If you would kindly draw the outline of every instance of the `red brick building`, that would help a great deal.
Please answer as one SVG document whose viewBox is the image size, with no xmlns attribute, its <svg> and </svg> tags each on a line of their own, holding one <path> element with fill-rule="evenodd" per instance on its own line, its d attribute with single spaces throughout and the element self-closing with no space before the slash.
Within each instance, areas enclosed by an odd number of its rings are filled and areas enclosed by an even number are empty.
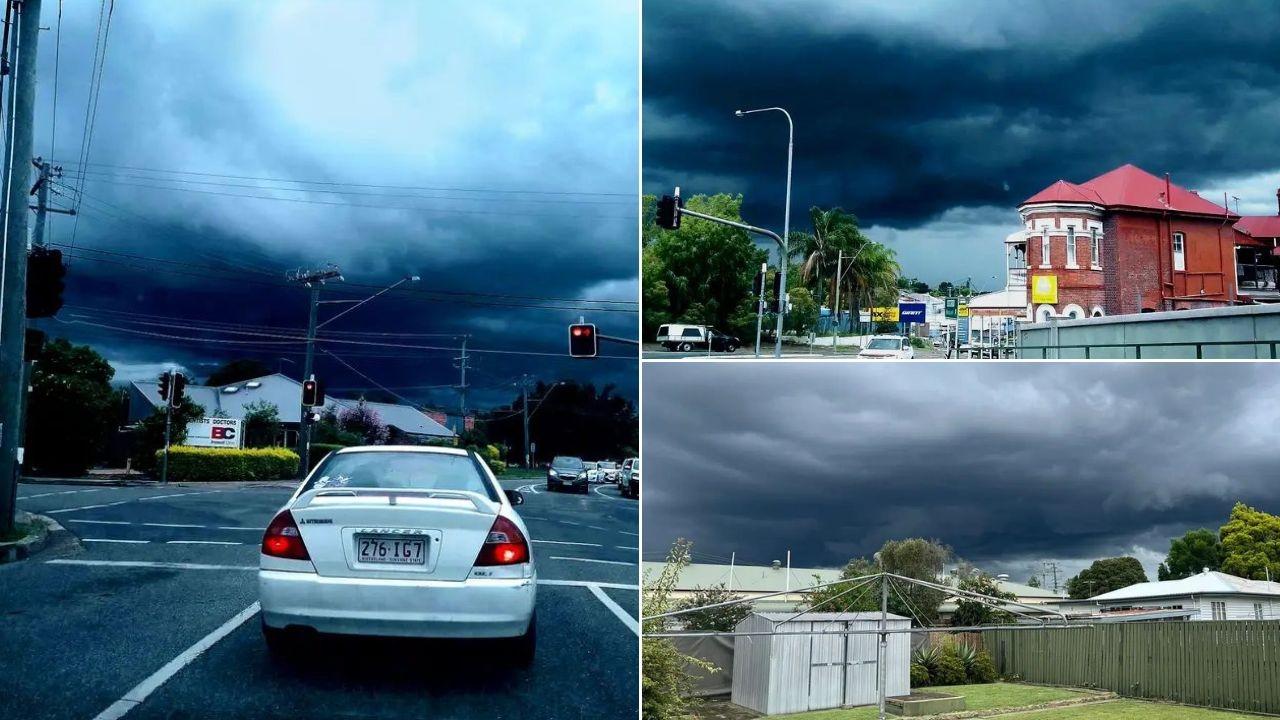
<svg viewBox="0 0 1280 720">
<path fill-rule="evenodd" d="M 1019 204 L 1024 230 L 1005 241 L 1010 262 L 1010 283 L 1020 280 L 1032 289 L 1027 316 L 1038 321 L 1054 316 L 1075 318 L 1156 311 L 1224 306 L 1259 301 L 1280 301 L 1275 282 L 1276 246 L 1280 241 L 1280 218 L 1245 218 L 1191 191 L 1128 164 L 1080 184 L 1060 180 Z M 1037 284 L 1037 276 L 1057 284 L 1056 302 L 1035 302 Z"/>
</svg>

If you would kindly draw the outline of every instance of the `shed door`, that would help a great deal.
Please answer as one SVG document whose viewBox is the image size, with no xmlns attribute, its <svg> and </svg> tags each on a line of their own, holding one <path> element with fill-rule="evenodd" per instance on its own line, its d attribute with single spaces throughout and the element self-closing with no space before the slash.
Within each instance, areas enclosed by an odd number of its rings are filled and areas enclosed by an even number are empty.
<svg viewBox="0 0 1280 720">
<path fill-rule="evenodd" d="M 847 636 L 847 664 L 844 697 L 844 705 L 849 706 L 878 704 L 878 687 L 877 654 L 878 634 L 852 634 Z M 858 629 L 871 629 L 871 625 L 864 624 Z"/>
<path fill-rule="evenodd" d="M 843 635 L 811 635 L 809 705 L 810 710 L 837 708 L 841 706 L 843 691 L 843 677 L 845 665 L 845 647 Z M 811 625 L 815 632 L 839 632 L 847 628 L 847 623 L 839 622 L 816 622 Z"/>
</svg>

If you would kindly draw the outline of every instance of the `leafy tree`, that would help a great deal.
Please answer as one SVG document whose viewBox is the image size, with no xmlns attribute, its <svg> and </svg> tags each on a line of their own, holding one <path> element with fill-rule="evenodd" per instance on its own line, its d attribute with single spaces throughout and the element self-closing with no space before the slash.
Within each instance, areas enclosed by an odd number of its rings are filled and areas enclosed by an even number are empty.
<svg viewBox="0 0 1280 720">
<path fill-rule="evenodd" d="M 592 384 L 580 384 L 576 381 L 568 380 L 553 384 L 539 383 L 529 391 L 531 440 L 536 444 L 534 461 L 549 459 L 556 455 L 571 455 L 589 459 L 616 459 L 634 456 L 639 443 L 636 407 L 632 402 L 616 394 L 614 386 L 608 385 L 598 389 Z M 481 424 L 491 442 L 510 448 L 507 458 L 510 462 L 523 463 L 523 434 L 521 412 L 522 397 L 517 394 L 508 408 L 495 411 L 492 417 Z"/>
<path fill-rule="evenodd" d="M 132 451 L 132 464 L 135 469 L 144 470 L 154 470 L 156 466 L 155 452 L 164 447 L 166 419 L 165 407 L 155 408 L 152 414 L 140 421 L 134 440 Z M 205 409 L 184 396 L 181 402 L 173 406 L 170 427 L 170 446 L 182 445 L 186 438 L 187 424 L 205 417 Z"/>
<path fill-rule="evenodd" d="M 1280 516 L 1269 514 L 1238 502 L 1233 509 L 1227 523 L 1221 527 L 1222 562 L 1221 570 L 1226 573 L 1254 580 L 1280 579 Z"/>
<path fill-rule="evenodd" d="M 1027 586 L 1035 588 L 1039 588 L 1042 586 L 1039 576 L 1033 574 L 1027 581 Z"/>
<path fill-rule="evenodd" d="M 338 426 L 342 431 L 354 434 L 360 437 L 362 444 L 371 445 L 379 445 L 387 443 L 390 433 L 389 428 L 381 418 L 379 413 L 368 405 L 362 397 L 354 408 L 343 408 L 337 415 Z"/>
<path fill-rule="evenodd" d="M 272 446 L 282 427 L 277 406 L 265 400 L 259 400 L 245 405 L 245 413 L 243 419 L 243 429 L 246 447 L 252 448 Z"/>
<path fill-rule="evenodd" d="M 1217 570 L 1222 566 L 1222 548 L 1217 534 L 1210 530 L 1201 528 L 1187 532 L 1183 537 L 1174 539 L 1171 543 L 1169 552 L 1165 562 L 1158 567 L 1158 579 L 1162 581 L 1187 578 L 1199 573 L 1204 569 Z"/>
<path fill-rule="evenodd" d="M 662 322 L 678 322 L 714 325 L 742 336 L 754 331 L 754 322 L 748 326 L 739 323 L 747 316 L 741 309 L 745 305 L 754 313 L 751 291 L 752 279 L 769 254 L 755 244 L 745 231 L 691 217 L 684 218 L 679 230 L 671 231 L 659 229 L 654 220 L 654 197 L 645 196 L 643 214 L 646 219 L 643 234 L 645 253 L 642 291 L 645 301 L 645 337 L 653 337 Z M 722 218 L 740 221 L 741 196 L 719 194 L 713 196 L 695 195 L 685 202 L 689 208 Z"/>
<path fill-rule="evenodd" d="M 45 345 L 41 358 L 35 363 L 31 382 L 32 390 L 28 400 L 26 434 L 26 465 L 36 472 L 63 475 L 81 475 L 102 456 L 112 431 L 119 421 L 122 407 L 110 384 L 114 371 L 104 357 L 88 346 L 73 345 L 60 337 Z"/>
<path fill-rule="evenodd" d="M 750 614 L 751 609 L 748 603 L 740 603 L 735 605 L 696 611 L 680 616 L 687 630 L 692 631 L 703 631 L 732 632 L 737 624 Z M 722 583 L 708 588 L 696 588 L 693 594 L 678 604 L 680 609 L 700 607 L 739 600 L 744 597 L 730 591 Z"/>
<path fill-rule="evenodd" d="M 784 327 L 787 332 L 799 335 L 808 333 L 816 324 L 819 317 L 819 307 L 808 288 L 798 287 L 787 291 L 790 297 L 792 310 L 784 319 Z"/>
<path fill-rule="evenodd" d="M 849 582 L 819 588 L 809 593 L 809 606 L 824 612 L 867 612 L 879 610 L 878 582 L 866 585 Z M 875 563 L 863 557 L 851 559 L 841 570 L 839 580 L 849 580 L 879 573 L 880 569 Z M 818 584 L 819 580 L 815 575 L 814 584 Z"/>
<path fill-rule="evenodd" d="M 693 680 L 686 669 L 710 672 L 716 668 L 707 662 L 681 653 L 668 638 L 649 637 L 650 634 L 673 630 L 670 617 L 643 620 L 642 655 L 642 720 L 677 720 L 689 717 L 700 701 L 692 694 Z M 691 542 L 679 538 L 672 546 L 662 570 L 655 578 L 645 577 L 642 593 L 642 606 L 647 617 L 674 611 L 676 602 L 671 596 L 677 585 L 680 574 L 691 562 Z"/>
<path fill-rule="evenodd" d="M 945 297 L 951 296 L 955 289 L 955 287 L 950 281 L 942 281 L 937 286 L 936 290 L 939 295 Z"/>
<path fill-rule="evenodd" d="M 913 281 L 910 288 L 912 292 L 919 294 L 926 294 L 930 292 L 930 286 L 925 282 L 913 279 Z"/>
<path fill-rule="evenodd" d="M 853 559 L 841 570 L 841 579 L 849 579 L 884 572 L 938 583 L 946 563 L 951 557 L 951 550 L 939 542 L 915 538 L 887 541 L 872 561 L 862 557 Z M 922 626 L 937 624 L 939 606 L 947 595 L 941 591 L 896 580 L 892 584 L 888 607 L 892 613 L 917 619 Z M 879 610 L 880 606 L 878 583 L 873 582 L 867 586 L 860 586 L 854 583 L 841 584 L 818 589 L 810 593 L 809 604 L 823 611 L 842 612 L 863 612 Z"/>
<path fill-rule="evenodd" d="M 210 386 L 221 386 L 267 375 L 272 374 L 271 368 L 258 359 L 243 358 L 232 360 L 226 363 L 209 375 L 204 384 Z"/>
<path fill-rule="evenodd" d="M 1005 624 L 1013 621 L 1012 613 L 997 609 L 988 604 L 961 595 L 957 597 L 957 607 L 952 619 L 952 625 L 959 627 L 967 627 L 984 625 Z M 958 579 L 956 587 L 960 590 L 989 597 L 1010 600 L 1016 599 L 1016 594 L 1001 591 L 996 579 L 971 567 L 966 567 L 958 571 Z"/>
<path fill-rule="evenodd" d="M 1097 560 L 1077 575 L 1068 580 L 1066 587 L 1069 597 L 1073 599 L 1086 599 L 1132 585 L 1149 581 L 1140 562 L 1134 557 L 1125 556 Z"/>
<path fill-rule="evenodd" d="M 363 444 L 363 439 L 361 435 L 343 430 L 339 425 L 337 411 L 332 405 L 322 411 L 319 421 L 312 426 L 311 440 L 312 444 L 323 444 L 338 445 L 349 447 Z"/>
<path fill-rule="evenodd" d="M 835 297 L 837 282 L 837 269 L 843 277 L 848 275 L 844 271 L 855 262 L 861 249 L 872 242 L 860 230 L 856 216 L 838 207 L 827 210 L 816 207 L 810 207 L 809 216 L 812 233 L 793 232 L 789 240 L 792 253 L 799 257 L 800 283 L 810 284 L 817 289 L 815 299 L 829 303 Z"/>
</svg>

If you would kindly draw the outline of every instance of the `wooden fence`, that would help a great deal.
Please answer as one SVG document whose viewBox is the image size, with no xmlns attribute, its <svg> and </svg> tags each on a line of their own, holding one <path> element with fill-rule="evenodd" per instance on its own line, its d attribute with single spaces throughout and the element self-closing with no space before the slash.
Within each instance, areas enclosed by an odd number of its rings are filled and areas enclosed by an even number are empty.
<svg viewBox="0 0 1280 720">
<path fill-rule="evenodd" d="M 1167 700 L 1190 705 L 1225 708 L 1267 713 L 1280 713 L 1280 621 L 1192 621 L 1100 624 L 1090 627 L 1035 630 L 995 630 L 983 632 L 983 641 L 1003 676 L 1018 676 L 1028 682 L 1107 689 L 1129 697 Z"/>
</svg>

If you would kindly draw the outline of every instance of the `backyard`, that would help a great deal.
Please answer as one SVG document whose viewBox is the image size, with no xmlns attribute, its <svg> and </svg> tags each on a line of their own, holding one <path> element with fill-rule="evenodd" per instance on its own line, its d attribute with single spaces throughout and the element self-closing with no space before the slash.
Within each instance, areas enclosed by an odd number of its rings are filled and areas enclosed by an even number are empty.
<svg viewBox="0 0 1280 720">
<path fill-rule="evenodd" d="M 1012 683 L 993 683 L 961 686 L 922 688 L 921 692 L 955 693 L 966 697 L 966 717 L 1035 718 L 1039 720 L 1229 720 L 1259 716 L 1127 699 L 1113 699 L 1113 694 L 1063 688 Z M 877 716 L 876 708 L 872 706 L 818 711 L 773 717 L 789 720 L 874 720 Z M 745 720 L 758 715 L 727 702 L 713 701 L 705 704 L 697 713 L 699 720 Z M 1073 701 L 1087 704 L 1046 708 L 1039 707 L 1049 703 L 1069 703 Z M 1027 712 L 1017 712 L 1017 708 L 1027 708 Z"/>
</svg>

